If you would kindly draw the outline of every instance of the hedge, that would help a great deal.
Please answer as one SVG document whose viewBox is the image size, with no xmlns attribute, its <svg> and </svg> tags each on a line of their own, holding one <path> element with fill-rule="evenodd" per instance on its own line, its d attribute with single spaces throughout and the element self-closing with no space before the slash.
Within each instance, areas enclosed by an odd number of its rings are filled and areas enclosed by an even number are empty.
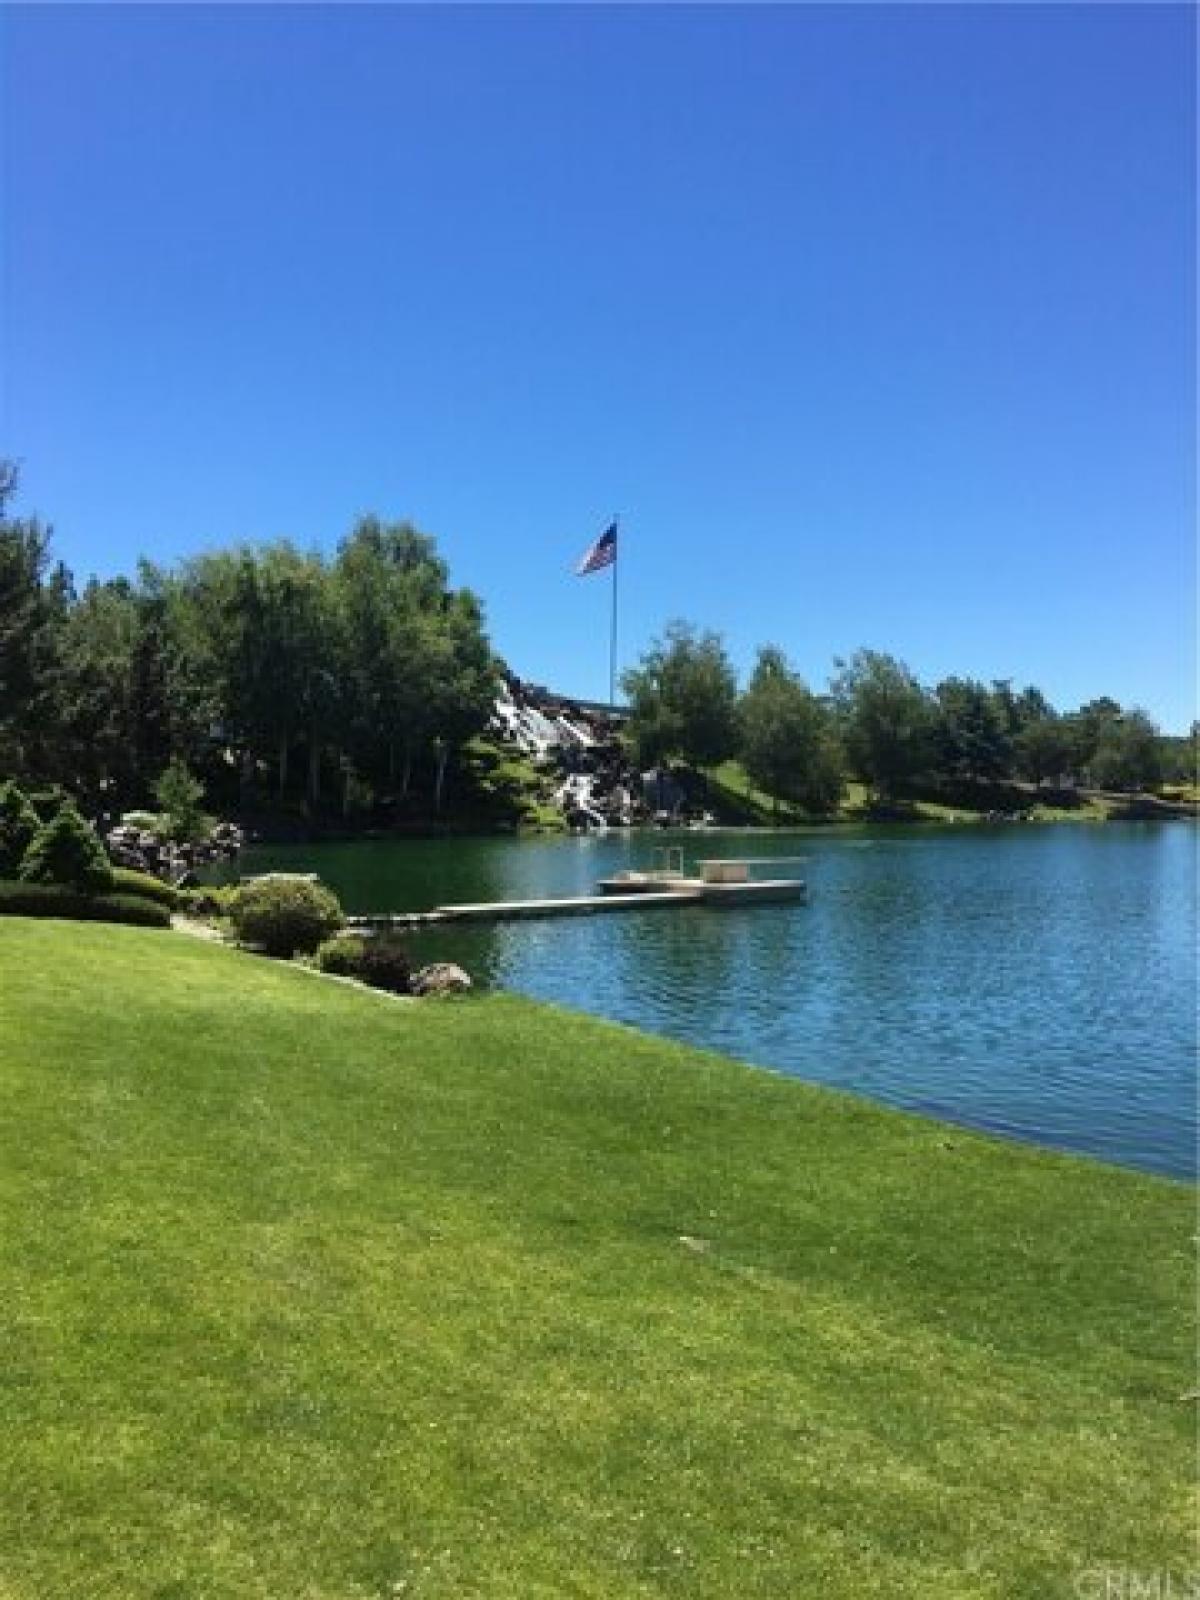
<svg viewBox="0 0 1200 1600">
<path fill-rule="evenodd" d="M 169 910 L 177 910 L 180 900 L 179 891 L 151 874 L 128 868 L 113 867 L 113 888 L 116 893 L 146 898 L 164 906 Z"/>
<path fill-rule="evenodd" d="M 166 907 L 144 897 L 124 894 L 89 894 L 66 886 L 34 884 L 0 880 L 0 915 L 61 918 L 67 920 L 90 920 L 159 928 L 170 927 L 170 912 Z"/>
</svg>

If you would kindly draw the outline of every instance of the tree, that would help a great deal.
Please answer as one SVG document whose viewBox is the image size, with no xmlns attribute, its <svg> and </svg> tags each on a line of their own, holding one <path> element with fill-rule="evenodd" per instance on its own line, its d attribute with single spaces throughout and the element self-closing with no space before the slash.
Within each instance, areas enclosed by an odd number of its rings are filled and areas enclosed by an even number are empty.
<svg viewBox="0 0 1200 1600">
<path fill-rule="evenodd" d="M 211 746 L 211 730 L 220 707 L 207 671 L 207 651 L 179 577 L 143 560 L 139 562 L 135 588 L 136 628 L 132 668 L 132 696 L 138 768 L 144 782 L 147 775 L 160 769 L 169 759 L 196 760 Z"/>
<path fill-rule="evenodd" d="M 1068 723 L 1073 737 L 1072 768 L 1077 772 L 1091 774 L 1092 763 L 1107 731 L 1119 722 L 1123 714 L 1121 705 L 1111 697 L 1103 696 L 1086 703 L 1070 716 Z"/>
<path fill-rule="evenodd" d="M 1052 714 L 1027 722 L 1017 735 L 1014 744 L 1016 767 L 1020 776 L 1035 783 L 1058 777 L 1071 770 L 1076 742 L 1075 735 L 1067 720 Z"/>
<path fill-rule="evenodd" d="M 435 760 L 434 809 L 440 812 L 449 757 L 485 726 L 494 706 L 498 668 L 485 635 L 480 603 L 468 589 L 449 594 L 440 610 L 439 625 L 433 636 L 434 678 L 430 688 L 429 725 L 433 730 L 433 748 Z"/>
<path fill-rule="evenodd" d="M 933 754 L 938 775 L 953 780 L 994 781 L 1009 775 L 1013 750 L 1008 725 L 1014 719 L 1015 705 L 1008 699 L 1007 684 L 999 695 L 976 680 L 952 677 L 942 681 L 936 688 L 932 734 Z"/>
<path fill-rule="evenodd" d="M 840 744 L 830 714 L 789 666 L 782 651 L 772 645 L 760 648 L 757 663 L 749 684 L 738 705 L 739 754 L 751 779 L 774 797 L 790 800 L 810 811 L 821 813 L 837 809 L 844 779 Z"/>
<path fill-rule="evenodd" d="M 28 847 L 19 874 L 21 880 L 30 883 L 67 885 L 84 891 L 103 891 L 112 885 L 112 867 L 100 840 L 72 803 L 66 802 L 52 818 L 41 826 Z"/>
<path fill-rule="evenodd" d="M 321 754 L 340 710 L 339 631 L 326 568 L 317 556 L 305 556 L 285 541 L 258 549 L 247 547 L 197 559 L 185 569 L 184 584 L 190 604 L 203 620 L 200 630 L 209 640 L 209 657 L 219 689 L 218 700 L 230 734 L 246 749 L 276 763 L 277 793 L 281 800 L 287 791 L 291 750 L 298 741 L 306 742 L 308 754 L 308 790 L 310 801 L 319 801 Z"/>
<path fill-rule="evenodd" d="M 260 590 L 268 623 L 265 695 L 259 695 L 260 713 L 276 726 L 280 745 L 280 794 L 286 785 L 289 740 L 299 733 L 307 747 L 306 795 L 310 806 L 320 805 L 322 758 L 340 711 L 341 634 L 338 615 L 325 567 L 318 557 L 302 555 L 287 542 L 265 548 L 259 562 Z"/>
<path fill-rule="evenodd" d="M 1027 686 L 1013 702 L 1012 711 L 1009 723 L 1009 733 L 1015 736 L 1034 723 L 1056 718 L 1058 714 L 1043 692 L 1035 686 Z M 1000 690 L 1001 685 L 993 685 L 994 689 Z"/>
<path fill-rule="evenodd" d="M 275 749 L 269 740 L 272 730 L 256 672 L 259 644 L 256 628 L 259 607 L 256 563 L 252 552 L 245 547 L 203 555 L 186 561 L 176 577 L 176 603 L 193 677 L 207 687 L 206 720 L 211 732 L 218 732 L 238 763 L 242 802 L 246 803 L 257 760 Z"/>
<path fill-rule="evenodd" d="M 735 674 L 718 634 L 699 631 L 684 621 L 669 624 L 662 639 L 654 642 L 637 667 L 624 674 L 621 684 L 630 702 L 628 729 L 639 763 L 646 767 L 674 757 L 696 766 L 714 765 L 733 754 L 737 745 L 737 687 Z"/>
<path fill-rule="evenodd" d="M 831 685 L 831 694 L 841 722 L 842 736 L 852 772 L 869 785 L 877 800 L 895 796 L 899 790 L 929 768 L 932 752 L 933 717 L 927 694 L 906 666 L 889 655 L 860 649 L 848 663 L 836 662 L 839 669 Z"/>
<path fill-rule="evenodd" d="M 1146 712 L 1136 708 L 1108 721 L 1102 727 L 1090 766 L 1091 779 L 1098 787 L 1133 793 L 1157 784 L 1161 777 L 1160 731 Z"/>
<path fill-rule="evenodd" d="M 407 797 L 416 759 L 427 750 L 433 757 L 433 807 L 440 810 L 450 762 L 465 742 L 484 728 L 494 706 L 498 669 L 486 635 L 481 604 L 470 591 L 450 589 L 446 564 L 438 557 L 434 540 L 407 523 L 388 524 L 370 516 L 361 518 L 339 548 L 333 574 L 341 633 L 343 691 L 348 711 L 343 741 L 355 768 L 393 784 L 399 775 L 401 793 Z"/>
<path fill-rule="evenodd" d="M 1162 782 L 1192 787 L 1200 784 L 1200 722 L 1193 721 L 1188 734 L 1176 736 L 1162 735 L 1159 743 Z"/>
<path fill-rule="evenodd" d="M 89 583 L 71 608 L 60 631 L 57 712 L 65 760 L 76 792 L 104 810 L 144 803 L 150 794 L 150 775 L 161 770 L 174 755 L 197 758 L 208 745 L 207 732 L 216 709 L 215 682 L 207 679 L 204 658 L 179 580 L 142 561 L 134 582 L 124 578 Z"/>
<path fill-rule="evenodd" d="M 407 523 L 387 524 L 372 516 L 361 518 L 339 548 L 334 574 L 341 613 L 347 698 L 352 709 L 345 735 L 356 765 L 392 785 L 399 775 L 401 792 L 407 796 L 418 751 L 432 736 L 432 698 L 445 659 L 443 619 L 449 596 L 447 568 L 437 555 L 434 541 Z M 489 674 L 489 710 L 493 692 Z"/>
<path fill-rule="evenodd" d="M 37 519 L 21 520 L 9 516 L 9 504 L 18 489 L 18 472 L 14 463 L 0 460 L 0 769 L 25 777 L 65 776 L 58 740 L 57 691 L 60 632 L 71 597 L 71 579 L 62 564 L 50 567 L 50 530 Z"/>
<path fill-rule="evenodd" d="M 0 879 L 16 879 L 27 849 L 41 826 L 40 820 L 25 794 L 12 781 L 0 784 Z"/>
<path fill-rule="evenodd" d="M 204 785 L 194 777 L 184 762 L 177 758 L 172 760 L 156 782 L 154 788 L 155 798 L 165 815 L 168 836 L 176 841 L 187 842 L 203 839 L 209 831 L 209 823 L 203 811 Z"/>
<path fill-rule="evenodd" d="M 139 777 L 137 727 L 133 690 L 133 664 L 138 628 L 136 604 L 128 581 L 120 579 L 105 583 L 89 582 L 65 621 L 60 637 L 60 668 L 57 699 L 62 743 L 73 781 L 80 792 L 94 802 L 111 788 L 131 806 L 140 797 L 136 792 Z"/>
<path fill-rule="evenodd" d="M 404 794 L 421 755 L 432 754 L 433 789 L 439 794 L 455 751 L 485 724 L 494 704 L 496 671 L 479 603 L 468 591 L 453 591 L 433 540 L 406 523 L 387 524 L 372 515 L 358 520 L 331 563 L 285 543 L 220 553 L 188 563 L 181 585 L 192 624 L 180 636 L 203 641 L 209 680 L 217 686 L 212 711 L 226 741 L 239 752 L 244 792 L 259 764 L 274 764 L 279 799 L 288 792 L 291 759 L 299 745 L 307 755 L 306 795 L 311 806 L 321 804 L 323 773 L 333 764 L 344 776 L 343 807 L 359 777 L 368 785 L 392 784 L 402 761 Z"/>
</svg>

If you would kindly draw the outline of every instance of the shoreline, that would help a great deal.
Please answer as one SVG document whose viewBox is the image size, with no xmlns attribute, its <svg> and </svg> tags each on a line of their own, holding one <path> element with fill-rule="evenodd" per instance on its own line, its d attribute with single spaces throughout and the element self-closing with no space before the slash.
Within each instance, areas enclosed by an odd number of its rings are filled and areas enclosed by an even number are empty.
<svg viewBox="0 0 1200 1600">
<path fill-rule="evenodd" d="M 511 998 L 554 1015 L 559 1014 L 616 1029 L 643 1040 L 695 1052 L 729 1063 L 732 1067 L 769 1076 L 819 1094 L 843 1097 L 885 1113 L 912 1119 L 944 1135 L 951 1132 L 1049 1156 L 1089 1162 L 1111 1170 L 1139 1175 L 1196 1190 L 1200 1182 L 1200 1170 L 1170 1171 L 1129 1160 L 1118 1160 L 1072 1144 L 1038 1137 L 1033 1134 L 905 1104 L 897 1100 L 823 1080 L 708 1045 L 680 1039 L 676 1036 L 581 1007 L 543 998 L 520 989 L 479 982 L 474 990 L 475 1003 Z M 385 1001 L 415 1004 L 414 997 L 387 993 L 354 978 L 324 972 L 305 960 L 273 957 L 242 945 L 212 925 L 178 913 L 171 918 L 170 931 L 275 967 L 297 971 Z M 418 942 L 431 935 L 437 943 L 463 933 L 470 926 L 450 923 L 427 927 L 400 925 L 397 929 L 408 941 Z"/>
<path fill-rule="evenodd" d="M 247 833 L 247 847 L 282 847 L 360 843 L 428 842 L 440 839 L 485 840 L 499 839 L 524 840 L 677 836 L 702 837 L 706 834 L 751 834 L 765 836 L 872 829 L 911 828 L 932 829 L 956 827 L 1005 829 L 1016 827 L 1126 825 L 1140 823 L 1200 822 L 1200 810 L 1178 810 L 1148 815 L 1055 815 L 994 818 L 971 812 L 945 816 L 833 817 L 775 824 L 752 823 L 716 823 L 700 826 L 684 825 L 665 827 L 649 823 L 606 829 L 571 830 L 567 828 L 471 828 L 449 824 L 439 827 L 394 829 L 318 830 L 308 833 Z"/>
</svg>

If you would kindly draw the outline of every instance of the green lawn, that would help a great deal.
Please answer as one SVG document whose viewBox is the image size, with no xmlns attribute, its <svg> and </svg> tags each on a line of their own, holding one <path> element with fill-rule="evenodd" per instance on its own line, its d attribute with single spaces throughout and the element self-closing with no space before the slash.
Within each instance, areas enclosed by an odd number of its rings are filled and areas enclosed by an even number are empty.
<svg viewBox="0 0 1200 1600">
<path fill-rule="evenodd" d="M 705 772 L 705 797 L 724 821 L 760 826 L 797 824 L 806 820 L 804 814 L 789 802 L 777 799 L 755 785 L 738 761 L 728 760 Z"/>
<path fill-rule="evenodd" d="M 754 785 L 739 762 L 730 759 L 707 773 L 708 795 L 724 821 L 759 826 L 868 821 L 874 818 L 868 786 L 857 780 L 847 780 L 838 812 L 822 817 L 809 816 L 787 802 L 779 801 Z M 890 808 L 890 820 L 943 823 L 954 822 L 967 823 L 983 821 L 991 811 L 1008 809 L 1013 801 L 985 788 L 952 804 L 928 795 L 908 799 Z M 1017 797 L 1028 804 L 1029 820 L 1037 822 L 1095 822 L 1107 820 L 1114 804 L 1095 795 L 1080 795 L 1071 807 L 1044 803 L 1026 785 L 1026 793 Z"/>
<path fill-rule="evenodd" d="M 1194 1565 L 1190 1495 L 1193 1462 L 1192 1193 L 1183 1186 L 963 1134 L 514 997 L 406 1004 L 168 932 L 5 919 L 0 925 L 0 1326 L 0 1595 L 6 1600 L 319 1600 L 584 1597 L 1072 1597 L 1079 1568 L 1183 1569 Z"/>
</svg>

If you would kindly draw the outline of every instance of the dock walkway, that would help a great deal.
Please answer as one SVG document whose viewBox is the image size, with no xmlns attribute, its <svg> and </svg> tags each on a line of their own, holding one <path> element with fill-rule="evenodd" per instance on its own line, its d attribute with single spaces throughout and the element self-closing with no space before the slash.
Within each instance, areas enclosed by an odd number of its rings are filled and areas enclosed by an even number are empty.
<svg viewBox="0 0 1200 1600">
<path fill-rule="evenodd" d="M 800 880 L 786 879 L 745 883 L 715 883 L 686 878 L 677 880 L 666 890 L 643 888 L 628 893 L 610 892 L 586 896 L 441 905 L 428 912 L 366 914 L 347 918 L 350 927 L 364 929 L 417 927 L 450 922 L 489 922 L 593 914 L 605 912 L 681 908 L 691 905 L 725 905 L 805 899 L 805 884 Z"/>
</svg>

